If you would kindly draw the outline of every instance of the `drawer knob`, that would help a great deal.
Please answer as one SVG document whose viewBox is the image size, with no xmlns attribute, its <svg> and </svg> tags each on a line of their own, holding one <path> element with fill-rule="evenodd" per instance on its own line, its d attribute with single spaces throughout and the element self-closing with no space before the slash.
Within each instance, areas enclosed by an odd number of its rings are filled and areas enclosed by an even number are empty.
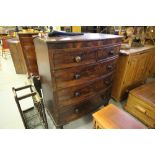
<svg viewBox="0 0 155 155">
<path fill-rule="evenodd" d="M 107 85 L 108 85 L 112 82 L 109 80 L 105 80 L 104 84 L 105 83 Z"/>
<path fill-rule="evenodd" d="M 108 70 L 112 70 L 113 68 L 113 66 L 112 65 L 108 65 L 107 68 Z"/>
<path fill-rule="evenodd" d="M 80 96 L 80 92 L 76 91 L 78 92 L 75 92 L 75 96 L 77 97 Z"/>
<path fill-rule="evenodd" d="M 77 63 L 81 61 L 81 57 L 80 56 L 76 56 L 75 59 L 75 60 Z"/>
<path fill-rule="evenodd" d="M 75 75 L 75 79 L 79 79 L 80 78 L 80 74 L 76 73 Z"/>
<path fill-rule="evenodd" d="M 115 53 L 113 50 L 109 52 L 110 55 L 114 55 Z"/>
<path fill-rule="evenodd" d="M 75 110 L 75 113 L 79 113 L 79 109 L 77 107 Z"/>
</svg>

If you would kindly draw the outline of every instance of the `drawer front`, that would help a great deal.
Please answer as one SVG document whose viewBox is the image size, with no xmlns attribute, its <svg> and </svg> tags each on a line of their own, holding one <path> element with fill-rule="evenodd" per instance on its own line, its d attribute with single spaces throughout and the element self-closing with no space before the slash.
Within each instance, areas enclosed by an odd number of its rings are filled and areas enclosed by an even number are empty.
<svg viewBox="0 0 155 155">
<path fill-rule="evenodd" d="M 113 59 L 107 60 L 103 62 L 95 64 L 94 64 L 87 66 L 80 66 L 72 68 L 61 70 L 59 70 L 55 71 L 55 76 L 58 88 L 63 88 L 75 86 L 82 84 L 83 84 L 89 81 L 89 82 L 95 80 L 96 78 L 100 78 L 106 74 L 107 74 L 114 71 L 116 67 L 117 57 L 116 57 Z"/>
<path fill-rule="evenodd" d="M 77 87 L 72 87 L 60 90 L 57 92 L 58 100 L 59 107 L 68 106 L 68 105 L 77 104 L 82 101 L 87 100 L 92 97 L 97 95 L 102 92 L 106 90 L 104 89 L 109 89 L 111 87 L 112 83 L 112 74 L 111 74 L 106 77 L 100 80 L 98 80 L 92 83 L 90 83 L 86 85 L 80 85 Z"/>
<path fill-rule="evenodd" d="M 53 55 L 55 69 L 68 68 L 70 67 L 84 65 L 94 63 L 96 62 L 96 48 L 88 49 L 82 48 L 84 49 L 77 49 L 68 51 L 62 50 L 58 52 L 56 50 L 54 53 L 54 57 Z"/>
<path fill-rule="evenodd" d="M 141 100 L 140 100 L 134 96 L 130 94 L 128 99 L 127 106 L 126 104 L 125 108 L 128 112 L 132 114 L 140 120 L 145 124 L 150 127 L 153 128 L 155 128 L 155 108 L 153 109 L 150 105 L 146 103 Z"/>
<path fill-rule="evenodd" d="M 88 113 L 93 112 L 102 105 L 107 105 L 108 102 L 110 98 L 109 91 L 110 93 L 109 89 L 107 92 L 106 89 L 103 93 L 98 96 L 94 97 L 89 100 L 81 102 L 78 104 L 65 107 L 60 109 L 60 119 L 62 122 L 66 122 L 71 121 L 80 117 Z M 106 97 L 106 101 L 105 99 Z"/>
<path fill-rule="evenodd" d="M 118 54 L 120 50 L 120 46 L 116 45 L 118 46 L 111 46 L 99 48 L 97 51 L 97 61 L 99 61 L 105 59 L 109 57 L 112 57 L 118 55 Z"/>
</svg>

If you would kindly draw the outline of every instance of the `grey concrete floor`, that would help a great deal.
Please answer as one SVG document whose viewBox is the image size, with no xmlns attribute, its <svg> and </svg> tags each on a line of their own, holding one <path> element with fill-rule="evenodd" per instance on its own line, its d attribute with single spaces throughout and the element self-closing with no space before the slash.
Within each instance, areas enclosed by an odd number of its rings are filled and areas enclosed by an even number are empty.
<svg viewBox="0 0 155 155">
<path fill-rule="evenodd" d="M 12 91 L 12 87 L 19 87 L 27 84 L 27 75 L 17 74 L 16 75 L 15 69 L 13 64 L 12 59 L 10 54 L 7 54 L 5 59 L 0 56 L 0 128 L 3 129 L 24 129 L 24 126 L 15 102 L 14 97 Z M 92 115 L 90 114 L 87 115 L 74 121 L 73 121 L 66 125 L 64 125 L 64 129 L 92 129 L 93 126 L 92 121 Z M 27 99 L 24 101 L 23 102 L 27 104 L 23 104 L 24 106 L 22 107 L 23 109 L 32 106 L 32 101 Z M 55 127 L 51 119 L 47 113 L 47 117 L 49 128 L 51 129 L 55 129 Z M 122 104 L 111 99 L 109 102 L 114 104 L 121 108 L 122 108 Z M 0 53 L 1 55 L 1 50 Z"/>
</svg>

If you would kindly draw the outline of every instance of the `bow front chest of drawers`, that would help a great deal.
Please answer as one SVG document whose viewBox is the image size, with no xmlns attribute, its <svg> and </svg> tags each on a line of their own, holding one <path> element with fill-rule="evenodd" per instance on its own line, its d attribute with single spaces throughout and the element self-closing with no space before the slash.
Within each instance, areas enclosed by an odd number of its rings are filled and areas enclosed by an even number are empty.
<svg viewBox="0 0 155 155">
<path fill-rule="evenodd" d="M 95 110 L 102 105 L 107 105 L 111 94 L 112 83 L 113 79 L 113 74 L 115 70 L 117 60 L 122 38 L 120 36 L 103 34 L 98 34 L 86 33 L 83 35 L 75 36 L 53 37 L 35 38 L 34 41 L 35 49 L 37 58 L 37 62 L 42 85 L 44 99 L 46 108 L 52 119 L 57 128 L 61 127 L 67 123 L 82 116 Z"/>
</svg>

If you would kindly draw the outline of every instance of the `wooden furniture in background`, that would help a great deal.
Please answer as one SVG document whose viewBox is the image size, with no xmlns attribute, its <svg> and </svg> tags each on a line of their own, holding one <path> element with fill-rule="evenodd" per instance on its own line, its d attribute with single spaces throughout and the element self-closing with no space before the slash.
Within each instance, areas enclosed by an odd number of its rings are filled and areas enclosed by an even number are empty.
<svg viewBox="0 0 155 155">
<path fill-rule="evenodd" d="M 33 41 L 33 36 L 37 35 L 39 33 L 35 33 L 25 32 L 26 33 L 19 32 L 18 34 L 21 45 L 25 60 L 27 68 L 28 73 L 29 75 L 31 74 L 38 75 L 38 68 L 37 64 L 36 57 L 35 49 Z"/>
<path fill-rule="evenodd" d="M 155 48 L 153 49 L 151 49 L 149 55 L 149 60 L 148 64 L 147 75 L 150 77 L 155 75 Z"/>
<path fill-rule="evenodd" d="M 25 61 L 24 57 L 20 43 L 18 39 L 9 39 L 8 42 L 9 48 L 11 52 L 11 55 L 15 69 L 16 73 L 19 74 L 26 74 L 27 72 L 26 64 Z"/>
<path fill-rule="evenodd" d="M 7 36 L 9 34 L 5 33 L 0 33 L 0 41 L 1 39 L 1 38 Z"/>
<path fill-rule="evenodd" d="M 11 36 L 3 36 L 1 37 L 2 49 L 2 57 L 6 58 L 6 54 L 10 54 L 11 50 L 10 52 L 8 44 L 8 39 L 14 38 Z"/>
<path fill-rule="evenodd" d="M 129 114 L 121 109 L 120 109 L 114 105 L 113 104 L 109 104 L 109 105 L 94 113 L 93 116 L 93 120 L 94 128 L 97 129 L 144 129 L 147 127 L 144 125 Z"/>
<path fill-rule="evenodd" d="M 127 102 L 126 106 L 125 104 L 125 109 L 134 116 L 140 120 L 149 127 L 151 128 L 155 128 L 155 81 L 147 84 L 145 84 L 137 88 L 130 91 L 129 96 Z"/>
<path fill-rule="evenodd" d="M 151 77 L 154 73 L 155 75 L 155 46 L 149 45 L 148 46 L 130 49 L 128 50 L 122 50 L 120 51 L 120 55 L 118 60 L 114 84 L 113 82 L 112 96 L 116 101 L 120 101 L 126 98 L 129 91 L 130 90 L 144 83 L 147 78 L 147 77 Z"/>
<path fill-rule="evenodd" d="M 92 34 L 88 33 L 83 35 L 75 36 L 55 37 L 35 38 L 34 41 L 36 52 L 39 73 L 41 80 L 45 105 L 57 128 L 61 128 L 65 124 L 86 114 L 93 111 L 99 107 L 104 104 L 107 105 L 111 95 L 111 90 L 113 78 L 113 74 L 115 70 L 117 60 L 122 38 L 120 36 L 100 34 Z"/>
</svg>

